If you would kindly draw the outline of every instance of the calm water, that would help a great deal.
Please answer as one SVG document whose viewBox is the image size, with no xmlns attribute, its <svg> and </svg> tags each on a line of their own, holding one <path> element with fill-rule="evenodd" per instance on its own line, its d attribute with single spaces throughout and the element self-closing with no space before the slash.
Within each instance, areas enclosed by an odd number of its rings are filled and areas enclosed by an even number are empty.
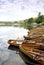
<svg viewBox="0 0 44 65">
<path fill-rule="evenodd" d="M 15 48 L 15 47 L 9 46 L 9 44 L 7 43 L 9 39 L 25 39 L 23 38 L 24 35 L 27 35 L 28 30 L 24 29 L 24 28 L 19 28 L 19 27 L 0 27 L 0 65 L 34 65 L 33 63 L 31 63 L 31 61 L 30 61 L 31 60 L 26 57 L 25 55 L 22 54 L 19 50 L 18 48 Z M 28 60 L 27 59 L 28 59 Z M 30 63 L 31 63 L 31 64 Z"/>
</svg>

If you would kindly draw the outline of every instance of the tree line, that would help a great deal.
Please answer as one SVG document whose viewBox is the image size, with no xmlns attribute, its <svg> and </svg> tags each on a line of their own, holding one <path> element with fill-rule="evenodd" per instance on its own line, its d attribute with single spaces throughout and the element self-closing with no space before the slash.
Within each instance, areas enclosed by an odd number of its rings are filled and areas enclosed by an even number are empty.
<svg viewBox="0 0 44 65">
<path fill-rule="evenodd" d="M 41 15 L 40 11 L 38 15 L 38 16 L 34 18 L 31 18 L 24 20 L 19 21 L 19 23 L 25 25 L 29 25 L 33 23 L 35 23 L 39 24 L 44 25 L 44 15 Z"/>
</svg>

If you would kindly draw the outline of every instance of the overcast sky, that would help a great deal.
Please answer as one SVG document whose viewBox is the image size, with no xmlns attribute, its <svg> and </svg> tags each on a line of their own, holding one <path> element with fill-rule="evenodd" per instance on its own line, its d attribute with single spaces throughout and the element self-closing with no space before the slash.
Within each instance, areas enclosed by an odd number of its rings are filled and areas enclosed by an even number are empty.
<svg viewBox="0 0 44 65">
<path fill-rule="evenodd" d="M 40 11 L 43 15 L 44 13 L 44 0 L 0 0 L 0 21 L 11 21 L 20 20 L 27 19 L 28 18 L 37 16 Z"/>
</svg>

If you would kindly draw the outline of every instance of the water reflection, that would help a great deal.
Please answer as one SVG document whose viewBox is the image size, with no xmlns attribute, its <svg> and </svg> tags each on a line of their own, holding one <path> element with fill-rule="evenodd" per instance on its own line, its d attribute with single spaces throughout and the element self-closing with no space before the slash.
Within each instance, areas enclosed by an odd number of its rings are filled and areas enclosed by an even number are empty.
<svg viewBox="0 0 44 65">
<path fill-rule="evenodd" d="M 19 37 L 19 39 L 23 39 L 23 35 L 27 34 L 27 30 L 22 28 L 16 27 L 0 27 L 0 65 L 26 65 L 19 55 L 18 49 L 17 51 L 16 49 L 12 50 L 8 49 L 8 46 L 10 48 L 8 43 L 7 43 L 9 39 L 15 39 Z"/>
<path fill-rule="evenodd" d="M 16 54 L 19 54 L 19 47 L 16 47 L 12 45 L 9 45 L 8 49 L 15 51 L 16 51 Z"/>
</svg>

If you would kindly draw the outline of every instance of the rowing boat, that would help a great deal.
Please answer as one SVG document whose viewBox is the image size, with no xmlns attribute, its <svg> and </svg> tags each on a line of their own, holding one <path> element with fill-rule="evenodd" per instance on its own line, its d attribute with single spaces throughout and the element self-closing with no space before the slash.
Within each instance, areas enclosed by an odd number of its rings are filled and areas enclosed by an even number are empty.
<svg viewBox="0 0 44 65">
<path fill-rule="evenodd" d="M 28 32 L 27 36 L 24 36 L 24 39 L 27 40 L 34 40 L 37 44 L 39 41 L 39 43 L 44 41 L 42 41 L 44 38 L 44 27 L 40 27 L 30 30 L 30 32 Z"/>
<path fill-rule="evenodd" d="M 21 52 L 22 52 L 29 57 L 36 61 L 42 65 L 44 65 L 44 52 L 41 47 L 41 51 L 40 48 L 41 46 L 37 44 L 36 45 L 28 44 L 23 44 L 19 46 Z M 43 47 L 44 49 L 44 46 Z"/>
<path fill-rule="evenodd" d="M 27 40 L 8 40 L 8 44 L 16 46 L 22 45 L 20 44 L 24 43 L 35 43 L 35 41 Z"/>
<path fill-rule="evenodd" d="M 28 36 L 24 36 L 25 40 L 32 40 L 36 42 L 37 44 L 39 42 L 40 43 L 44 42 L 44 35 L 34 35 L 30 37 Z"/>
</svg>

